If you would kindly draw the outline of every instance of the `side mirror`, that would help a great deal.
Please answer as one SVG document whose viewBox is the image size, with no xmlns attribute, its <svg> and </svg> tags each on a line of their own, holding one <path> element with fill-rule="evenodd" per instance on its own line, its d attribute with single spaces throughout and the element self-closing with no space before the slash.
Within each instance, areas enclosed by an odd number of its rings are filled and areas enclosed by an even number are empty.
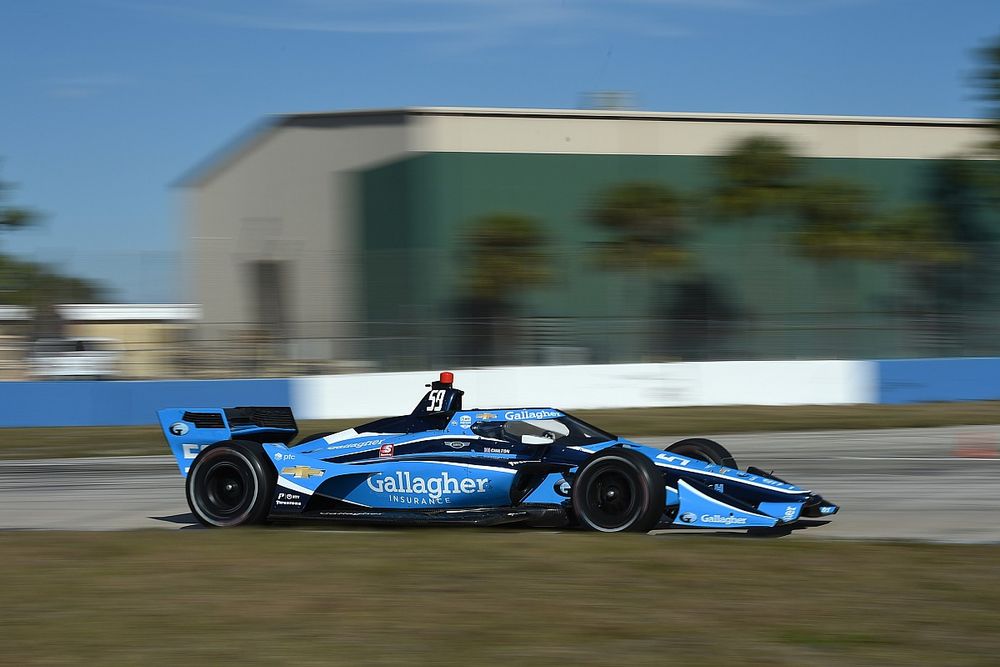
<svg viewBox="0 0 1000 667">
<path fill-rule="evenodd" d="M 527 445 L 547 445 L 553 442 L 552 438 L 534 435 L 521 435 L 521 443 Z"/>
</svg>

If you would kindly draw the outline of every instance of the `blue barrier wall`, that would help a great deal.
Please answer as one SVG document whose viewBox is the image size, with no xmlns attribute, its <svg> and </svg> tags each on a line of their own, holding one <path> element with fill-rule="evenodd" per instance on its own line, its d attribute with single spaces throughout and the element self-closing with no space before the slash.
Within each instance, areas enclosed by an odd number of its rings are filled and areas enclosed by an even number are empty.
<svg viewBox="0 0 1000 667">
<path fill-rule="evenodd" d="M 887 360 L 878 362 L 879 391 L 878 396 L 879 403 L 888 404 L 940 401 L 983 400 L 1000 399 L 1000 358 L 958 358 Z"/>
<path fill-rule="evenodd" d="M 290 405 L 290 381 L 286 379 L 250 379 L 244 380 L 138 381 L 7 382 L 0 382 L 0 427 L 149 425 L 156 423 L 156 410 L 166 407 L 229 407 L 243 405 Z"/>
</svg>

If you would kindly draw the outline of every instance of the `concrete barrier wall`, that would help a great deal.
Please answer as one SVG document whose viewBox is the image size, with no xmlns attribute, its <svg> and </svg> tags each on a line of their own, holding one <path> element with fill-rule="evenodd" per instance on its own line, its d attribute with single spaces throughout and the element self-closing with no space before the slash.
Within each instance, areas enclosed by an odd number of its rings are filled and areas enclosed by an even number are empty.
<svg viewBox="0 0 1000 667">
<path fill-rule="evenodd" d="M 932 401 L 1000 399 L 1000 357 L 877 361 L 754 361 L 499 368 L 456 370 L 456 385 L 465 390 L 467 407 L 552 406 L 570 409 L 746 404 L 761 405 L 900 403 Z M 424 384 L 436 378 L 436 373 L 428 371 L 275 379 L 167 381 L 0 382 L 0 427 L 141 425 L 155 423 L 155 410 L 164 407 L 226 407 L 240 405 L 291 405 L 299 419 L 360 418 L 409 412 L 424 393 Z"/>
<path fill-rule="evenodd" d="M 941 401 L 980 400 L 991 400 L 1000 399 L 1000 358 L 942 358 L 932 359 L 889 360 L 877 362 L 877 372 L 879 379 L 878 402 L 889 404 Z"/>
<path fill-rule="evenodd" d="M 753 362 L 717 362 L 493 368 L 456 371 L 456 386 L 464 390 L 466 407 L 554 406 L 569 409 L 745 404 L 769 405 L 866 403 L 874 401 L 876 386 L 872 363 L 861 361 L 757 361 Z M 416 372 L 299 378 L 292 382 L 293 408 L 300 419 L 360 417 L 408 413 L 424 393 L 423 385 L 437 377 L 434 372 Z"/>
<path fill-rule="evenodd" d="M 290 405 L 290 381 L 286 379 L 249 379 L 240 380 L 164 381 L 77 381 L 55 382 L 0 382 L 0 427 L 145 425 L 156 423 L 156 410 L 173 406 L 210 407 L 245 405 Z"/>
</svg>

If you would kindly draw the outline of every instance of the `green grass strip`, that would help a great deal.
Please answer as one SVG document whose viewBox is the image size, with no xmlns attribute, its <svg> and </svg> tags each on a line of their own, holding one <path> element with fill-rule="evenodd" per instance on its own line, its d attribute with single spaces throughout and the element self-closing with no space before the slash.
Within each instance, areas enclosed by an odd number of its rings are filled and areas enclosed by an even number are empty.
<svg viewBox="0 0 1000 667">
<path fill-rule="evenodd" d="M 276 528 L 263 530 L 96 533 L 0 533 L 0 620 L 4 629 L 0 663 L 12 665 L 268 665 L 393 664 L 642 665 L 988 665 L 1000 654 L 1000 547 L 838 542 L 807 539 L 762 540 L 695 536 L 646 536 L 475 529 L 425 529 L 354 532 Z"/>
</svg>

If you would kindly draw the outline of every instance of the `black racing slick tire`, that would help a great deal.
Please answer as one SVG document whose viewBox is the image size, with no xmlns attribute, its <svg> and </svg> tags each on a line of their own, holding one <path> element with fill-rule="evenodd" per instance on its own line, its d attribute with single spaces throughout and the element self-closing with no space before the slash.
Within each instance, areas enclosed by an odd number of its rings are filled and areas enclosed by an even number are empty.
<svg viewBox="0 0 1000 667">
<path fill-rule="evenodd" d="M 649 532 L 659 523 L 665 508 L 665 487 L 662 474 L 648 458 L 637 452 L 623 448 L 615 447 L 597 453 L 583 465 L 573 481 L 571 496 L 574 513 L 581 527 L 600 532 Z"/>
<path fill-rule="evenodd" d="M 702 461 L 717 464 L 721 466 L 737 469 L 737 464 L 731 453 L 724 447 L 713 440 L 702 438 L 689 438 L 677 442 L 669 446 L 666 451 Z"/>
<path fill-rule="evenodd" d="M 276 484 L 276 472 L 268 460 L 261 444 L 248 441 L 223 441 L 207 447 L 197 456 L 190 469 L 186 483 L 186 494 L 189 507 L 199 522 L 210 527 L 232 527 L 265 523 Z"/>
</svg>

